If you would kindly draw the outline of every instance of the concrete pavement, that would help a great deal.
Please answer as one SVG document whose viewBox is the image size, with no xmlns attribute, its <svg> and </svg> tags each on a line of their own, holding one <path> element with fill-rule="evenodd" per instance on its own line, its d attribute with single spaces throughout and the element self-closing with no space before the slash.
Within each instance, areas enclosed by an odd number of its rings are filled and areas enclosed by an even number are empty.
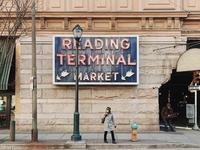
<svg viewBox="0 0 200 150">
<path fill-rule="evenodd" d="M 138 142 L 130 142 L 130 133 L 116 133 L 117 144 L 108 143 L 108 144 L 103 143 L 103 133 L 81 133 L 83 141 L 74 143 L 70 141 L 71 133 L 51 133 L 39 132 L 39 143 L 31 143 L 31 137 L 30 133 L 16 133 L 16 142 L 9 142 L 9 131 L 0 131 L 0 149 L 5 150 L 9 149 L 10 150 L 15 149 L 24 150 L 35 149 L 39 150 L 39 149 L 43 150 L 50 149 L 88 149 L 94 150 L 107 149 L 135 149 L 140 148 L 147 149 L 151 148 L 152 149 L 156 149 L 163 148 L 161 149 L 174 148 L 196 148 L 200 149 L 200 131 L 186 130 L 180 130 L 180 129 L 175 132 L 146 132 L 138 133 Z M 110 134 L 107 135 L 110 143 L 110 138 L 111 140 Z"/>
</svg>

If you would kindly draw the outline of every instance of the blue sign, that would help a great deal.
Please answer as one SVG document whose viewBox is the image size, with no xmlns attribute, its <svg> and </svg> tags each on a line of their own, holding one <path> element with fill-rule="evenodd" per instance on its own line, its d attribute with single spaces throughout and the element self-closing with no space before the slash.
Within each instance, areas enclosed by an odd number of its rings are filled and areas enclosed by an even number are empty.
<svg viewBox="0 0 200 150">
<path fill-rule="evenodd" d="M 139 63 L 138 52 L 139 51 L 138 44 L 138 36 L 133 36 L 123 35 L 119 36 L 115 35 L 100 36 L 98 35 L 94 36 L 86 35 L 81 38 L 80 46 L 78 48 L 78 54 L 79 73 L 78 75 L 80 84 L 85 85 L 138 85 L 138 71 Z M 73 36 L 55 36 L 53 46 L 53 83 L 58 85 L 61 84 L 67 85 L 71 84 L 75 84 L 76 74 L 75 62 L 76 60 L 76 43 Z"/>
</svg>

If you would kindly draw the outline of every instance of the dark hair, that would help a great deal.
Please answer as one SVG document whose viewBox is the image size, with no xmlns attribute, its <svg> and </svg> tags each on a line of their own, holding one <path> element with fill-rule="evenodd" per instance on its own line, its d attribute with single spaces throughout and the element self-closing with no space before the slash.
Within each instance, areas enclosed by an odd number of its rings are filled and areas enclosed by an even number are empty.
<svg viewBox="0 0 200 150">
<path fill-rule="evenodd" d="M 111 109 L 112 108 L 108 107 L 105 109 L 111 111 Z"/>
</svg>

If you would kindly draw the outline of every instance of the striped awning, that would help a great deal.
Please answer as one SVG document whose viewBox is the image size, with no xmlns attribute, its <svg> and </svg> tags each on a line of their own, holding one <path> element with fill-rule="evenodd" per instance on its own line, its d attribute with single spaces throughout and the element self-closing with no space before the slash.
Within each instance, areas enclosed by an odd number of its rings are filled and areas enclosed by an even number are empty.
<svg viewBox="0 0 200 150">
<path fill-rule="evenodd" d="M 7 90 L 8 88 L 8 84 L 10 73 L 12 61 L 15 47 L 15 38 L 11 37 L 12 38 L 4 37 L 6 38 L 1 37 L 0 40 L 0 90 Z"/>
</svg>

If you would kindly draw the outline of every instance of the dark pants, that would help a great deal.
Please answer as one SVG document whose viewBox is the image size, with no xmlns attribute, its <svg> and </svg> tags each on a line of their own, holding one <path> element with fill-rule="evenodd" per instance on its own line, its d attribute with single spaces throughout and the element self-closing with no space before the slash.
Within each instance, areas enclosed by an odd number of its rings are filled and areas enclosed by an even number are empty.
<svg viewBox="0 0 200 150">
<path fill-rule="evenodd" d="M 112 141 L 115 142 L 115 140 L 114 131 L 111 131 L 111 133 Z M 104 141 L 107 141 L 107 135 L 108 131 L 104 131 Z"/>
<path fill-rule="evenodd" d="M 165 130 L 168 131 L 169 131 L 169 128 L 171 131 L 175 131 L 174 126 L 173 127 L 171 119 L 165 119 L 164 122 Z"/>
</svg>

